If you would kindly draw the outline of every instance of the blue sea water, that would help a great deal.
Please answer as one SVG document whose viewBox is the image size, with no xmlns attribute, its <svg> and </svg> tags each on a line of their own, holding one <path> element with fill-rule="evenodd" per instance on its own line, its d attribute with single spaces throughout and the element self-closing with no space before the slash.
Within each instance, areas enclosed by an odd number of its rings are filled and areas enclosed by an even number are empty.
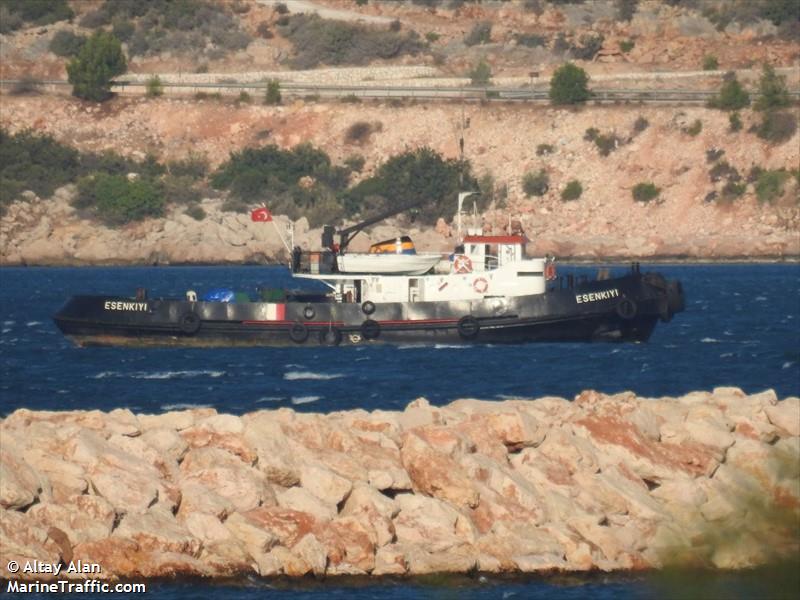
<svg viewBox="0 0 800 600">
<path fill-rule="evenodd" d="M 420 395 L 439 405 L 464 396 L 489 399 L 557 395 L 569 398 L 587 388 L 610 392 L 630 390 L 647 397 L 673 396 L 723 385 L 738 386 L 750 393 L 773 387 L 780 397 L 800 394 L 800 265 L 666 265 L 655 268 L 669 278 L 680 278 L 687 295 L 687 309 L 670 323 L 660 324 L 647 344 L 534 344 L 515 346 L 424 347 L 420 346 L 335 348 L 318 347 L 209 349 L 74 348 L 59 332 L 50 318 L 70 295 L 89 293 L 132 295 L 136 287 L 147 287 L 151 297 L 183 296 L 187 289 L 202 291 L 225 286 L 245 290 L 288 283 L 289 272 L 279 267 L 9 268 L 0 269 L 0 417 L 20 407 L 50 410 L 129 408 L 135 412 L 157 412 L 200 406 L 236 413 L 290 406 L 299 411 L 327 412 L 348 409 L 400 409 Z M 450 598 L 567 598 L 664 597 L 649 577 L 501 580 L 447 579 L 442 583 L 396 581 L 278 586 L 251 581 L 213 588 L 213 595 L 245 599 L 288 595 L 294 598 L 348 597 L 357 599 L 421 597 Z M 208 596 L 207 586 L 191 583 L 159 583 L 152 590 L 160 597 L 176 598 Z M 732 574 L 719 580 L 710 597 L 742 597 L 745 589 Z M 594 268 L 567 265 L 560 272 L 593 275 Z"/>
</svg>

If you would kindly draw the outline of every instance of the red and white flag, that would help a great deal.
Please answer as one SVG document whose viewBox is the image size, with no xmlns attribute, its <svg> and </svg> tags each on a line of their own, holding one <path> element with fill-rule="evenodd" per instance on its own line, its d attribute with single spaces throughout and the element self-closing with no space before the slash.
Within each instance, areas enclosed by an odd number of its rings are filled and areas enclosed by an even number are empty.
<svg viewBox="0 0 800 600">
<path fill-rule="evenodd" d="M 264 207 L 260 207 L 255 209 L 251 213 L 251 220 L 254 222 L 268 222 L 272 221 L 272 216 L 268 208 Z"/>
</svg>

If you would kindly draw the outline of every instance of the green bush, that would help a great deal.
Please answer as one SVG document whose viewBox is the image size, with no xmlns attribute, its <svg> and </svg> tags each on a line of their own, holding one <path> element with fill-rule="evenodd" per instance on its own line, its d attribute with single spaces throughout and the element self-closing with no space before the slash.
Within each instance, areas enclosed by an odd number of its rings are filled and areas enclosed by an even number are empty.
<svg viewBox="0 0 800 600">
<path fill-rule="evenodd" d="M 649 125 L 649 121 L 643 116 L 639 116 L 634 123 L 633 128 L 634 132 L 640 133 L 647 129 Z"/>
<path fill-rule="evenodd" d="M 764 64 L 761 77 L 759 83 L 759 96 L 756 101 L 754 106 L 756 110 L 763 111 L 768 111 L 779 108 L 789 106 L 791 102 L 786 85 L 786 77 L 777 74 L 771 65 Z"/>
<path fill-rule="evenodd" d="M 626 53 L 630 52 L 635 46 L 634 40 L 622 40 L 619 44 L 619 48 L 621 52 Z"/>
<path fill-rule="evenodd" d="M 790 176 L 786 170 L 765 170 L 760 173 L 755 184 L 755 189 L 758 200 L 762 203 L 772 203 L 783 195 L 784 190 L 783 185 Z"/>
<path fill-rule="evenodd" d="M 1 7 L 6 14 L 0 14 L 0 33 L 8 33 L 21 27 L 25 24 L 39 26 L 46 25 L 60 21 L 72 19 L 74 15 L 66 0 L 4 0 Z"/>
<path fill-rule="evenodd" d="M 638 9 L 639 0 L 616 0 L 615 4 L 616 8 L 616 18 L 620 21 L 630 22 Z"/>
<path fill-rule="evenodd" d="M 274 80 L 268 80 L 265 94 L 264 103 L 270 105 L 280 105 L 282 98 L 280 88 L 280 81 L 272 79 Z"/>
<path fill-rule="evenodd" d="M 114 20 L 112 30 L 113 35 L 123 42 L 127 42 L 130 41 L 136 30 L 135 25 L 129 20 L 125 18 L 118 18 Z"/>
<path fill-rule="evenodd" d="M 535 173 L 531 172 L 526 173 L 523 178 L 523 190 L 527 197 L 536 196 L 543 196 L 549 189 L 549 177 L 545 170 L 543 169 Z"/>
<path fill-rule="evenodd" d="M 201 221 L 205 219 L 207 215 L 205 210 L 201 206 L 197 205 L 191 205 L 186 208 L 184 212 L 185 214 L 198 221 Z"/>
<path fill-rule="evenodd" d="M 691 125 L 683 129 L 683 132 L 693 137 L 697 136 L 702 130 L 702 122 L 700 119 L 696 119 Z"/>
<path fill-rule="evenodd" d="M 73 95 L 86 100 L 103 101 L 111 96 L 110 87 L 112 78 L 125 72 L 127 65 L 119 40 L 109 33 L 99 31 L 92 35 L 81 48 L 78 54 L 68 63 L 67 68 L 69 82 L 73 85 Z"/>
<path fill-rule="evenodd" d="M 731 72 L 727 74 L 718 94 L 709 101 L 709 107 L 725 110 L 739 110 L 750 105 L 750 97 L 748 93 L 738 81 L 734 72 Z"/>
<path fill-rule="evenodd" d="M 634 200 L 640 202 L 650 202 L 658 197 L 660 193 L 660 189 L 651 182 L 641 182 L 632 187 L 632 195 Z"/>
<path fill-rule="evenodd" d="M 705 55 L 703 59 L 702 67 L 704 71 L 709 71 L 718 70 L 719 66 L 718 60 L 716 56 L 712 55 Z"/>
<path fill-rule="evenodd" d="M 311 69 L 321 64 L 332 65 L 363 65 L 377 59 L 391 59 L 406 55 L 415 55 L 426 49 L 426 44 L 416 32 L 401 33 L 367 26 L 361 24 L 342 21 L 325 20 L 317 15 L 298 14 L 288 17 L 284 16 L 285 22 L 280 31 L 293 45 L 294 55 L 289 64 L 296 69 Z"/>
<path fill-rule="evenodd" d="M 709 177 L 711 182 L 716 182 L 726 178 L 729 181 L 739 181 L 741 177 L 737 169 L 729 164 L 727 161 L 719 161 L 708 171 Z"/>
<path fill-rule="evenodd" d="M 492 74 L 490 66 L 482 59 L 469 73 L 471 84 L 474 85 L 486 86 L 490 83 Z"/>
<path fill-rule="evenodd" d="M 737 132 L 741 130 L 743 126 L 739 112 L 734 112 L 729 115 L 729 130 L 732 132 Z"/>
<path fill-rule="evenodd" d="M 158 97 L 163 95 L 163 86 L 159 76 L 158 75 L 154 75 L 147 80 L 146 85 L 146 96 L 150 98 Z"/>
<path fill-rule="evenodd" d="M 248 8 L 247 4 L 215 2 L 208 0 L 106 0 L 99 8 L 85 15 L 81 22 L 82 26 L 92 28 L 105 27 L 113 23 L 113 31 L 118 38 L 128 43 L 128 50 L 131 56 L 157 54 L 168 51 L 173 53 L 222 58 L 229 52 L 246 48 L 252 38 L 239 26 L 239 20 L 231 14 L 241 7 Z"/>
<path fill-rule="evenodd" d="M 362 144 L 367 141 L 368 141 L 369 137 L 373 131 L 373 127 L 371 123 L 364 121 L 357 121 L 350 125 L 345 132 L 344 140 L 346 144 Z"/>
<path fill-rule="evenodd" d="M 541 156 L 548 155 L 554 153 L 555 149 L 553 145 L 549 144 L 539 144 L 536 149 L 537 156 Z"/>
<path fill-rule="evenodd" d="M 237 98 L 237 102 L 240 103 L 244 103 L 246 104 L 251 102 L 252 101 L 252 97 L 250 95 L 247 91 L 242 90 Z"/>
<path fill-rule="evenodd" d="M 71 57 L 77 55 L 87 40 L 86 36 L 77 35 L 68 30 L 59 30 L 53 37 L 48 47 L 51 52 L 61 57 Z"/>
<path fill-rule="evenodd" d="M 204 178 L 208 170 L 208 160 L 205 156 L 195 153 L 191 153 L 184 159 L 175 160 L 167 162 L 167 169 L 170 175 L 177 177 L 189 177 L 194 180 L 198 180 Z"/>
<path fill-rule="evenodd" d="M 569 52 L 572 58 L 583 60 L 592 60 L 602 47 L 605 38 L 600 34 L 590 34 L 581 35 L 577 43 L 569 45 Z"/>
<path fill-rule="evenodd" d="M 49 198 L 57 188 L 74 180 L 81 173 L 80 156 L 75 149 L 61 144 L 49 135 L 38 135 L 28 130 L 12 135 L 0 127 L 0 215 L 5 211 L 5 207 L 19 197 L 22 192 L 30 190 L 41 198 Z"/>
<path fill-rule="evenodd" d="M 91 209 L 99 219 L 112 226 L 122 225 L 149 217 L 158 217 L 163 215 L 165 200 L 161 190 L 153 181 L 140 177 L 132 181 L 122 175 L 111 175 L 103 173 L 97 173 L 80 180 L 78 184 L 79 194 L 76 202 L 79 207 Z"/>
<path fill-rule="evenodd" d="M 211 184 L 217 189 L 229 189 L 233 197 L 248 202 L 263 199 L 265 193 L 278 195 L 285 194 L 300 196 L 299 180 L 307 176 L 312 178 L 318 188 L 326 187 L 335 191 L 342 190 L 346 187 L 350 172 L 346 168 L 334 166 L 326 153 L 308 144 L 301 144 L 290 150 L 281 150 L 275 144 L 259 148 L 250 148 L 231 154 L 230 159 L 218 168 L 211 178 Z"/>
<path fill-rule="evenodd" d="M 729 181 L 723 186 L 721 193 L 721 200 L 728 202 L 730 202 L 742 196 L 746 190 L 746 184 Z"/>
<path fill-rule="evenodd" d="M 434 43 L 440 39 L 440 34 L 437 34 L 439 33 L 432 31 L 428 31 L 425 35 L 426 40 L 431 43 Z"/>
<path fill-rule="evenodd" d="M 574 104 L 584 102 L 590 98 L 591 94 L 588 88 L 589 77 L 584 70 L 570 63 L 566 63 L 557 69 L 551 79 L 550 86 L 549 96 L 552 103 L 558 105 L 563 105 Z"/>
<path fill-rule="evenodd" d="M 354 94 L 348 94 L 341 97 L 339 101 L 343 103 L 358 104 L 362 102 L 361 98 Z"/>
<path fill-rule="evenodd" d="M 570 201 L 577 200 L 581 196 L 583 191 L 582 184 L 577 180 L 570 180 L 567 184 L 561 193 L 561 199 L 565 201 Z"/>
<path fill-rule="evenodd" d="M 161 183 L 164 197 L 167 202 L 177 204 L 191 204 L 199 202 L 202 198 L 202 192 L 194 186 L 195 180 L 189 176 L 183 176 L 165 175 Z"/>
<path fill-rule="evenodd" d="M 797 120 L 791 112 L 773 111 L 763 113 L 761 123 L 756 127 L 756 132 L 759 137 L 774 144 L 780 144 L 792 138 L 797 129 Z"/>
<path fill-rule="evenodd" d="M 452 159 L 445 159 L 431 148 L 423 147 L 393 156 L 377 168 L 374 175 L 362 181 L 341 196 L 346 210 L 350 214 L 372 212 L 402 205 L 414 201 L 423 203 L 414 211 L 418 221 L 427 224 L 434 224 L 439 217 L 447 217 L 454 214 L 457 193 L 466 189 L 476 189 L 478 183 L 471 174 L 469 162 Z"/>
<path fill-rule="evenodd" d="M 360 173 L 363 169 L 365 165 L 366 161 L 364 157 L 360 155 L 351 155 L 344 160 L 344 165 L 352 172 Z"/>
<path fill-rule="evenodd" d="M 514 33 L 513 36 L 518 45 L 529 47 L 544 47 L 547 43 L 547 38 L 541 35 L 529 33 Z"/>
<path fill-rule="evenodd" d="M 482 21 L 475 24 L 468 34 L 464 38 L 464 43 L 468 46 L 472 46 L 486 44 L 491 42 L 491 37 L 492 23 L 489 21 Z"/>
</svg>

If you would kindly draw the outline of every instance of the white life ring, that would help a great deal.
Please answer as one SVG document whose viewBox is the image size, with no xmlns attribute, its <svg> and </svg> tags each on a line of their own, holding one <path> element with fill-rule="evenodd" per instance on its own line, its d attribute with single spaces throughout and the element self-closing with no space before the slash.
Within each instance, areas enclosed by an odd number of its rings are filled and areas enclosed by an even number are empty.
<svg viewBox="0 0 800 600">
<path fill-rule="evenodd" d="M 472 272 L 473 268 L 472 261 L 468 256 L 464 255 L 457 255 L 454 259 L 453 266 L 453 270 L 457 273 L 464 274 Z"/>
<path fill-rule="evenodd" d="M 488 289 L 489 285 L 487 280 L 483 277 L 479 277 L 474 280 L 473 284 L 473 288 L 476 292 L 481 294 L 485 293 Z"/>
</svg>

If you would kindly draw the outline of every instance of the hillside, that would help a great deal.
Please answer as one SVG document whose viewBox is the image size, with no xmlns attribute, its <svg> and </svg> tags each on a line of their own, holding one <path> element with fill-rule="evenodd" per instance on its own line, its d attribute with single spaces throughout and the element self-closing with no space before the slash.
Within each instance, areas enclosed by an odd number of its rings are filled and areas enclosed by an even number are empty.
<svg viewBox="0 0 800 600">
<path fill-rule="evenodd" d="M 800 256 L 800 208 L 797 177 L 788 176 L 800 163 L 796 104 L 784 111 L 792 116 L 783 134 L 770 142 L 756 134 L 763 115 L 751 107 L 741 111 L 742 129 L 732 132 L 728 112 L 699 106 L 615 105 L 562 108 L 532 104 L 375 101 L 352 103 L 287 97 L 281 106 L 262 106 L 259 98 L 168 96 L 160 98 L 118 97 L 97 106 L 62 94 L 10 95 L 6 89 L 1 97 L 0 126 L 12 133 L 31 128 L 84 151 L 110 150 L 140 159 L 149 154 L 163 161 L 200 153 L 213 169 L 228 159 L 230 152 L 271 143 L 286 149 L 307 141 L 326 152 L 337 165 L 355 154 L 366 160 L 353 182 L 366 178 L 390 157 L 414 147 L 428 146 L 448 158 L 457 158 L 464 123 L 465 156 L 493 200 L 483 217 L 484 225 L 498 231 L 517 219 L 531 240 L 531 251 L 569 257 L 779 258 Z M 328 81 L 400 77 L 403 84 L 455 81 L 478 60 L 488 61 L 494 83 L 526 84 L 534 70 L 545 85 L 555 67 L 571 58 L 591 75 L 593 84 L 605 87 L 678 87 L 716 89 L 722 74 L 675 79 L 670 75 L 699 70 L 705 57 L 714 55 L 720 69 L 740 68 L 739 78 L 751 92 L 756 89 L 762 61 L 784 69 L 790 89 L 798 88 L 800 43 L 792 30 L 761 19 L 745 26 L 734 19 L 720 32 L 709 19 L 686 7 L 641 2 L 630 23 L 605 10 L 614 3 L 550 5 L 536 12 L 532 3 L 467 3 L 454 10 L 445 3 L 367 3 L 330 1 L 313 4 L 401 23 L 399 31 L 434 32 L 424 52 L 375 61 L 357 73 L 344 67 L 324 69 Z M 275 259 L 282 249 L 275 234 L 223 209 L 224 197 L 210 193 L 201 203 L 207 217 L 199 221 L 185 215 L 181 205 L 169 209 L 164 217 L 112 228 L 97 224 L 69 205 L 75 188 L 67 186 L 51 202 L 26 195 L 0 219 L 0 255 L 3 264 L 23 264 L 259 261 Z M 201 70 L 241 79 L 243 72 L 271 71 L 287 81 L 298 76 L 285 61 L 294 56 L 290 40 L 280 34 L 274 2 L 246 3 L 247 12 L 233 12 L 243 31 L 252 34 L 265 22 L 274 36 L 253 38 L 245 48 L 196 65 L 199 56 L 168 52 L 131 58 L 129 72 L 164 76 Z M 0 37 L 0 75 L 63 77 L 64 60 L 41 49 L 54 30 L 83 28 L 62 21 L 42 28 L 25 27 Z M 452 246 L 450 214 L 433 230 L 410 227 L 425 246 L 445 250 Z M 548 187 L 541 197 L 524 192 L 526 175 L 543 171 L 547 174 Z M 575 45 L 591 33 L 603 39 L 590 59 L 575 59 Z M 785 172 L 775 193 L 760 193 L 759 172 Z M 639 183 L 653 183 L 660 192 L 651 202 L 636 202 L 631 191 Z M 464 40 L 480 22 L 492 22 L 487 43 L 468 45 Z M 315 246 L 319 238 L 301 219 L 294 229 L 302 245 Z M 579 181 L 583 192 L 577 200 L 563 201 L 560 194 L 571 180 Z M 400 66 L 433 69 L 424 80 L 391 68 Z M 348 142 L 348 128 L 366 122 L 369 134 Z M 102 3 L 70 3 L 80 17 Z M 520 35 L 541 37 L 543 45 L 530 47 L 520 42 Z M 558 51 L 557 39 L 573 40 L 573 50 Z M 394 234 L 385 226 L 373 232 L 374 239 Z M 620 51 L 620 40 L 635 42 L 627 52 Z M 604 149 L 592 139 L 599 135 L 610 141 Z M 270 205 L 270 193 L 266 189 L 262 201 Z"/>
</svg>

